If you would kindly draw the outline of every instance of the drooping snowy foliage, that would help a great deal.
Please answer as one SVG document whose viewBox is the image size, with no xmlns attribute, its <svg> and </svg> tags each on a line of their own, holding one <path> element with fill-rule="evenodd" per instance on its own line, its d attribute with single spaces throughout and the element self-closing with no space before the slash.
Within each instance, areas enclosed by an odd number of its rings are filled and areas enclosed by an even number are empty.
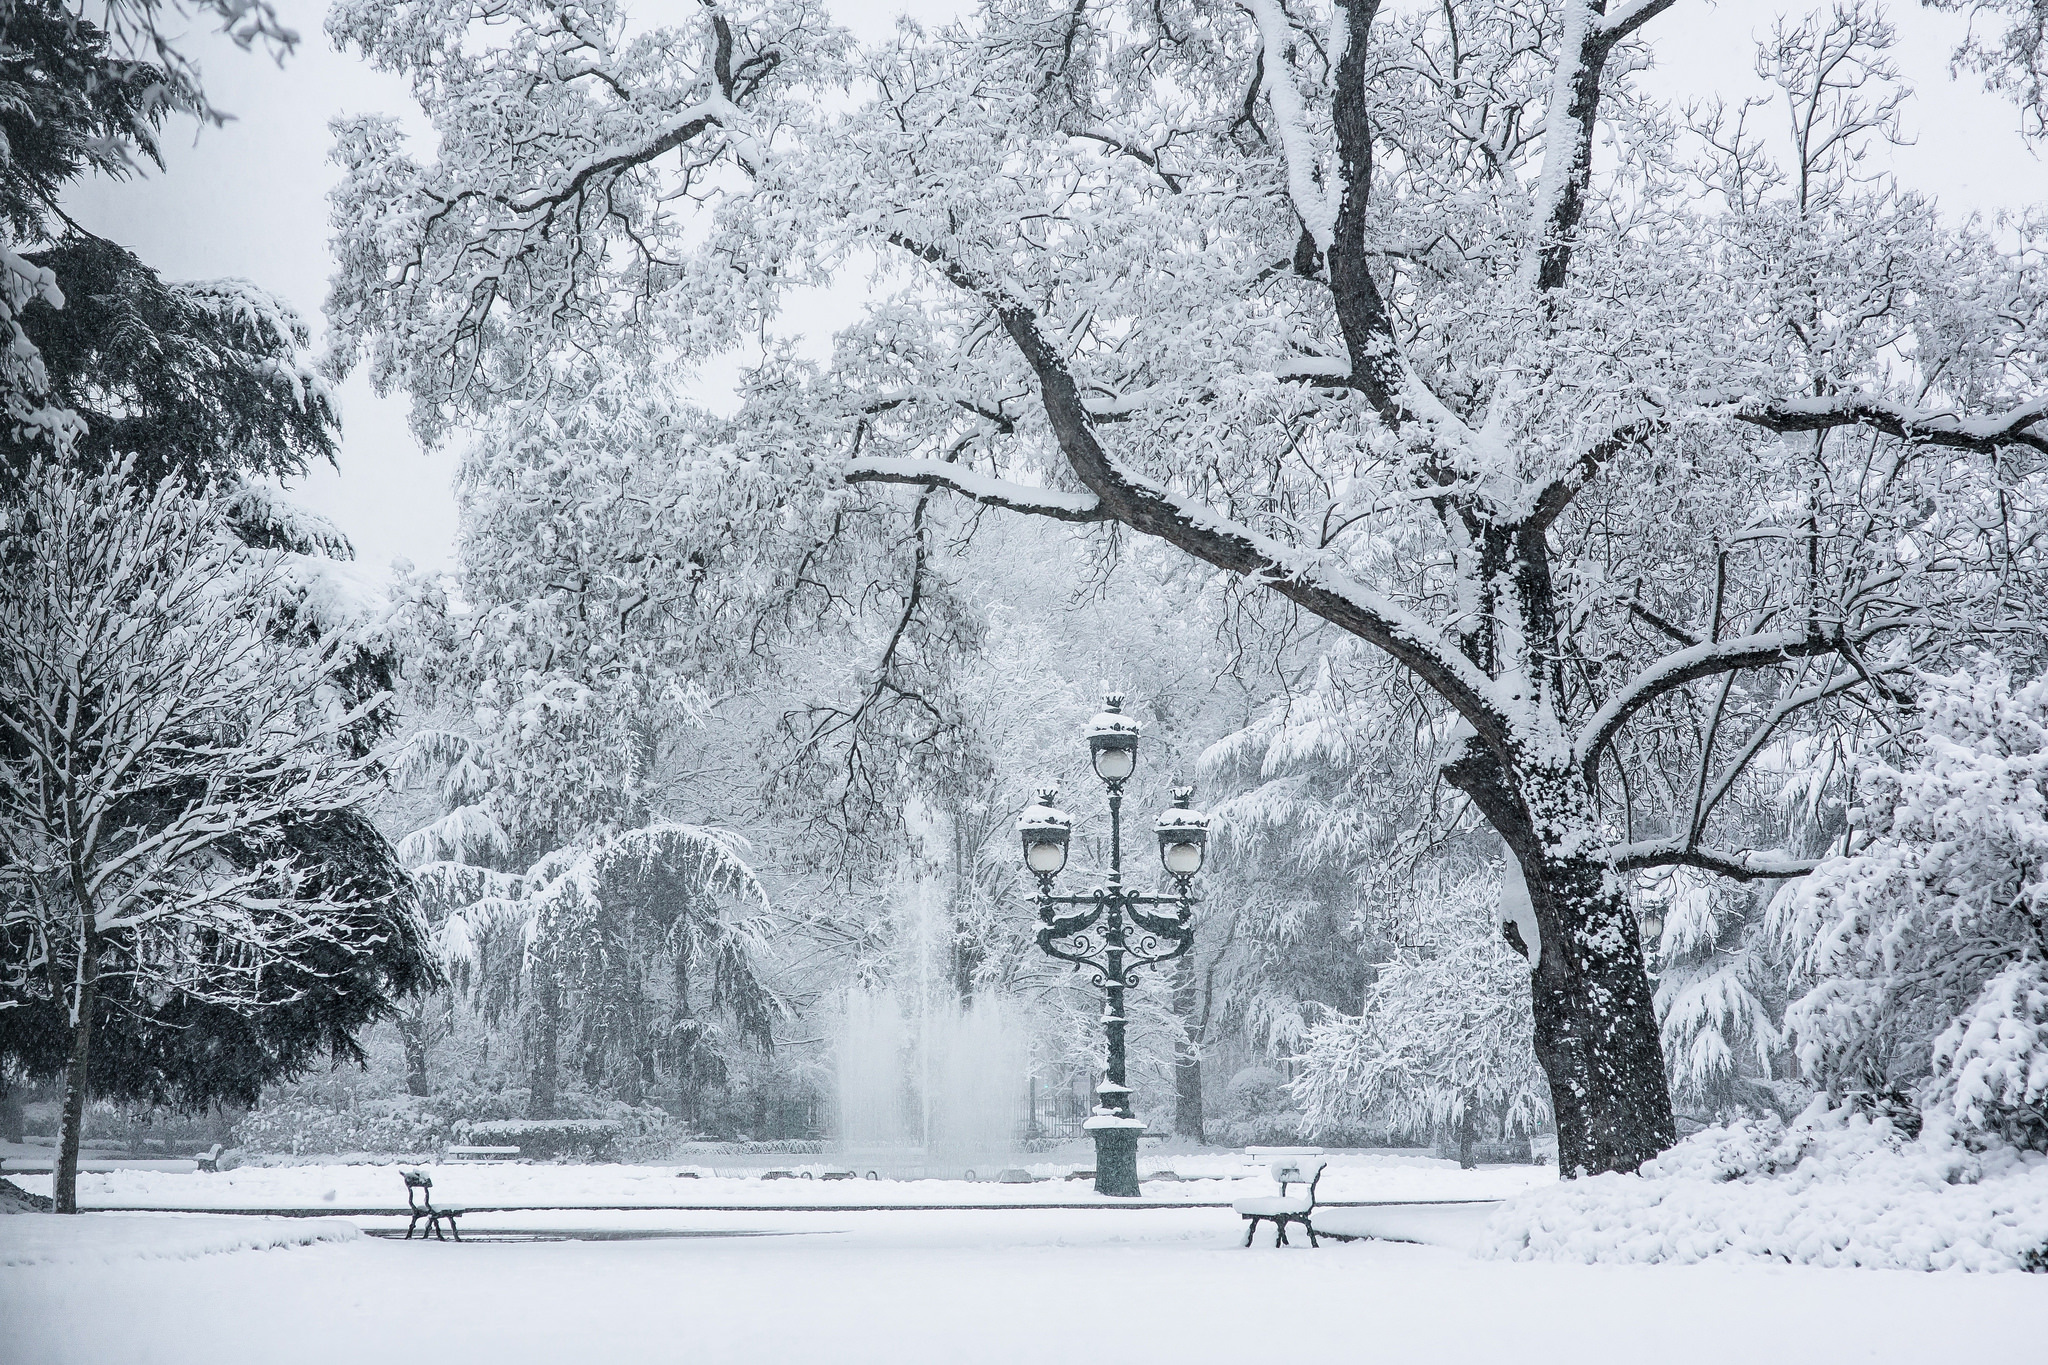
<svg viewBox="0 0 2048 1365">
<path fill-rule="evenodd" d="M 478 432 L 462 466 L 462 573 L 452 588 L 414 578 L 401 585 L 398 615 L 413 651 L 409 695 L 423 722 L 409 735 L 398 770 L 402 783 L 434 789 L 436 811 L 400 843 L 427 886 L 445 958 L 486 1016 L 522 1015 L 535 1065 L 536 1108 L 547 1110 L 560 1038 L 585 1076 L 619 1083 L 636 1102 L 658 1081 L 675 1081 L 690 1095 L 719 1077 L 739 1046 L 765 1041 L 774 1006 L 758 913 L 766 898 L 735 837 L 676 817 L 694 798 L 676 779 L 683 749 L 712 705 L 706 683 L 722 685 L 746 670 L 749 638 L 782 599 L 773 555 L 751 564 L 743 547 L 752 517 L 731 519 L 750 482 L 761 484 L 757 459 L 705 442 L 703 423 L 658 388 L 600 379 L 502 407 Z"/>
<path fill-rule="evenodd" d="M 227 481 L 239 475 L 292 476 L 336 457 L 340 419 L 333 397 L 311 360 L 309 328 L 285 302 L 245 280 L 167 281 L 125 248 L 91 235 L 73 234 L 26 258 L 51 273 L 64 300 L 37 303 L 22 314 L 24 334 L 43 359 L 49 401 L 76 413 L 82 425 L 72 445 L 75 458 L 98 466 L 128 461 L 137 476 L 149 481 L 174 474 L 193 482 Z"/>
<path fill-rule="evenodd" d="M 1481 873 L 1455 878 L 1419 880 L 1393 923 L 1398 945 L 1392 960 L 1380 964 L 1356 1017 L 1329 1010 L 1309 1029 L 1300 1052 L 1294 1092 L 1311 1124 L 1333 1126 L 1370 1119 L 1402 1131 L 1450 1138 L 1532 1133 L 1549 1118 L 1548 1089 L 1534 1054 L 1528 985 L 1530 963 L 1501 937 L 1499 876 Z"/>
<path fill-rule="evenodd" d="M 1995 1134 L 2034 1148 L 2048 1147 L 2048 678 L 2014 688 L 2002 678 L 1929 677 L 1922 691 L 1919 753 L 1910 763 L 1864 762 L 1860 819 L 1870 837 L 1783 893 L 1775 910 L 1796 949 L 1801 994 L 1786 1015 L 1802 1066 L 1837 1097 L 1850 1093 L 1917 1102 L 1960 1131 Z"/>
<path fill-rule="evenodd" d="M 1640 897 L 1656 925 L 1656 1000 L 1662 1041 L 1676 1101 L 1688 1112 L 1711 1115 L 1738 1108 L 1771 1109 L 1778 1105 L 1770 1083 L 1781 1040 L 1779 1023 L 1783 1002 L 1783 962 L 1766 923 L 1765 902 L 1746 887 L 1719 884 L 1687 869 L 1674 869 L 1653 878 Z"/>
<path fill-rule="evenodd" d="M 1203 771 L 1219 789 L 1209 805 L 1219 825 L 1211 912 L 1202 952 L 1217 963 L 1215 1010 L 1223 1021 L 1283 1055 L 1299 1049 L 1320 1006 L 1354 1010 L 1368 978 L 1368 963 L 1385 943 L 1386 919 L 1412 867 L 1412 850 L 1402 846 L 1418 837 L 1428 774 L 1415 755 L 1429 752 L 1428 738 L 1407 734 L 1355 659 L 1311 661 L 1307 679 L 1202 754 Z"/>
</svg>

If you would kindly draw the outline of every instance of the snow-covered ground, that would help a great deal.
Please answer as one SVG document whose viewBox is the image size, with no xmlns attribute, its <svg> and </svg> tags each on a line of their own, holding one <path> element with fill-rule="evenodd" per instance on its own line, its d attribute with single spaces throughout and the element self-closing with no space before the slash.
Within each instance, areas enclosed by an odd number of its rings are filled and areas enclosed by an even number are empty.
<svg viewBox="0 0 2048 1365">
<path fill-rule="evenodd" d="M 305 1365 L 418 1358 L 523 1365 L 572 1361 L 933 1365 L 1088 1358 L 1195 1365 L 1253 1360 L 1419 1360 L 1439 1364 L 1572 1361 L 1572 1365 L 1726 1365 L 1726 1361 L 1905 1362 L 2036 1359 L 2048 1327 L 2048 1276 L 1944 1275 L 1753 1266 L 1595 1266 L 1475 1261 L 1443 1248 L 1372 1242 L 1242 1250 L 1240 1224 L 1227 1210 L 1161 1209 L 1013 1211 L 495 1214 L 466 1219 L 470 1233 L 689 1234 L 649 1240 L 429 1243 L 377 1239 L 216 1257 L 0 1267 L 0 1313 L 7 1364 Z M 120 1226 L 145 1237 L 185 1220 L 128 1218 Z"/>
<path fill-rule="evenodd" d="M 1037 1204 L 1111 1202 L 1094 1194 L 1091 1182 L 1053 1178 L 1026 1185 L 991 1181 L 760 1179 L 767 1163 L 756 1160 L 753 1175 L 710 1173 L 687 1179 L 674 1166 L 475 1164 L 429 1166 L 437 1203 L 469 1206 L 800 1206 Z M 396 1165 L 245 1167 L 217 1174 L 124 1170 L 80 1175 L 80 1202 L 87 1207 L 371 1210 L 400 1207 L 406 1198 Z M 1461 1172 L 1456 1163 L 1413 1154 L 1334 1154 L 1319 1186 L 1319 1198 L 1331 1202 L 1501 1198 L 1555 1182 L 1549 1167 L 1499 1166 Z M 1214 1204 L 1274 1190 L 1264 1164 L 1239 1154 L 1179 1155 L 1143 1167 L 1167 1164 L 1186 1180 L 1145 1182 L 1147 1201 Z M 26 1174 L 12 1177 L 24 1190 L 47 1195 L 49 1177 Z M 827 1168 L 815 1159 L 791 1158 L 781 1169 L 818 1174 Z M 1065 1175 L 1067 1166 L 1041 1164 L 1026 1168 L 1045 1176 Z"/>
<path fill-rule="evenodd" d="M 108 1214 L 64 1218 L 53 1214 L 23 1214 L 0 1217 L 0 1268 L 35 1265 L 90 1266 L 132 1259 L 180 1259 L 232 1252 L 281 1248 L 359 1239 L 363 1233 L 356 1223 L 337 1218 L 276 1218 L 210 1215 Z"/>
</svg>

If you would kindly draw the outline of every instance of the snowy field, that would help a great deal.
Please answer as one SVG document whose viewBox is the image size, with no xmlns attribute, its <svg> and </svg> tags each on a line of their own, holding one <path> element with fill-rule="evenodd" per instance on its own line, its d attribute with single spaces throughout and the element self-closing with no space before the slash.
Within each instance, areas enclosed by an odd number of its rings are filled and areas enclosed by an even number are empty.
<svg viewBox="0 0 2048 1365">
<path fill-rule="evenodd" d="M 1270 1359 L 1350 1361 L 1664 1363 L 2034 1360 L 2048 1331 L 2048 1277 L 1726 1266 L 1595 1266 L 1474 1261 L 1446 1248 L 1371 1242 L 1243 1250 L 1238 1222 L 1226 1211 L 1166 1208 L 1124 1213 L 1019 1209 L 1015 1211 L 497 1214 L 466 1220 L 473 1235 L 596 1233 L 614 1240 L 424 1243 L 377 1239 L 180 1259 L 146 1259 L 155 1243 L 189 1236 L 185 1225 L 229 1220 L 85 1215 L 85 1226 L 118 1227 L 131 1255 L 0 1268 L 6 1365 L 301 1365 L 422 1358 L 513 1365 L 592 1361 L 977 1363 L 1043 1361 L 1074 1355 L 1186 1365 Z M 0 1238 L 32 1237 L 48 1215 L 0 1218 Z M 392 1219 L 361 1219 L 366 1230 L 390 1230 Z"/>
<path fill-rule="evenodd" d="M 701 1166 L 458 1164 L 429 1166 L 437 1203 L 472 1206 L 646 1206 L 838 1207 L 1121 1202 L 1095 1196 L 1091 1181 L 1050 1178 L 1031 1184 L 1004 1184 L 989 1180 L 761 1179 L 766 1163 L 755 1161 L 752 1175 Z M 127 1170 L 81 1174 L 80 1202 L 89 1207 L 378 1210 L 404 1206 L 405 1195 L 397 1164 L 244 1167 L 217 1174 Z M 1461 1172 L 1456 1163 L 1423 1156 L 1375 1153 L 1332 1155 L 1318 1193 L 1324 1202 L 1497 1199 L 1555 1183 L 1554 1169 L 1535 1166 L 1496 1166 Z M 1173 1155 L 1171 1165 L 1182 1180 L 1147 1180 L 1144 1188 L 1147 1201 L 1218 1204 L 1274 1190 L 1264 1164 L 1237 1154 Z M 24 1190 L 47 1195 L 49 1176 L 24 1174 L 11 1177 Z M 829 1167 L 796 1157 L 778 1169 L 819 1174 Z M 1065 1176 L 1069 1166 L 1042 1164 L 1025 1168 L 1047 1177 Z"/>
</svg>

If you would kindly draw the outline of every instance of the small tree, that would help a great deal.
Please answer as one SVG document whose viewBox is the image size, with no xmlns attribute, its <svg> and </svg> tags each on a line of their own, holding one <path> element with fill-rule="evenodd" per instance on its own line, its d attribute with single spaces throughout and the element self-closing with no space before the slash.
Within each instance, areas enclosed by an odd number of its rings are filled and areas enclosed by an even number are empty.
<svg viewBox="0 0 2048 1365">
<path fill-rule="evenodd" d="M 1462 1164 L 1470 1167 L 1481 1120 L 1500 1131 L 1526 1134 L 1548 1116 L 1547 1088 L 1532 1047 L 1533 1021 L 1527 991 L 1530 962 L 1502 938 L 1499 896 L 1485 873 L 1418 888 L 1394 959 L 1381 965 L 1358 1017 L 1328 1011 L 1307 1035 L 1294 1090 L 1312 1128 L 1368 1119 L 1457 1139 Z"/>
<path fill-rule="evenodd" d="M 227 533 L 221 508 L 170 480 L 145 493 L 116 472 L 84 475 L 38 464 L 0 515 L 0 928 L 8 953 L 2 1005 L 58 995 L 71 1033 L 55 1191 L 58 1211 L 75 1212 L 77 1163 L 102 977 L 121 977 L 125 994 L 159 1010 L 182 1000 L 246 1007 L 275 1002 L 265 973 L 281 960 L 346 962 L 376 951 L 391 931 L 383 916 L 361 914 L 362 887 L 342 876 L 307 894 L 318 873 L 293 853 L 292 838 L 306 823 L 351 806 L 363 792 L 376 762 L 349 735 L 384 699 L 344 704 L 331 678 L 341 637 L 295 644 L 273 629 L 275 557 L 247 552 Z"/>
</svg>

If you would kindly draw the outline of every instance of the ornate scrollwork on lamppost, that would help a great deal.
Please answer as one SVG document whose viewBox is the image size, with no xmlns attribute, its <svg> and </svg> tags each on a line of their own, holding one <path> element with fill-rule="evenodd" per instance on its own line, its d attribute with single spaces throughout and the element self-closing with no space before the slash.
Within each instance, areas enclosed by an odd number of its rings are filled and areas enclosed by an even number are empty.
<svg viewBox="0 0 2048 1365">
<path fill-rule="evenodd" d="M 1018 820 L 1026 865 L 1038 881 L 1039 947 L 1050 956 L 1088 970 L 1094 984 L 1105 990 L 1106 1063 L 1093 1114 L 1083 1123 L 1097 1145 L 1096 1190 L 1105 1195 L 1132 1197 L 1141 1195 L 1136 1166 L 1137 1142 L 1145 1126 L 1132 1112 L 1126 1072 L 1125 991 L 1140 980 L 1143 970 L 1186 954 L 1194 940 L 1192 880 L 1204 861 L 1210 818 L 1190 808 L 1193 787 L 1175 788 L 1175 803 L 1155 824 L 1162 865 L 1176 886 L 1171 896 L 1128 891 L 1123 884 L 1121 811 L 1124 783 L 1135 773 L 1139 723 L 1122 713 L 1122 696 L 1112 693 L 1087 733 L 1094 769 L 1107 788 L 1111 821 L 1109 883 L 1077 896 L 1054 895 L 1053 880 L 1065 866 L 1072 827 L 1072 818 L 1055 806 L 1057 792 L 1046 788 Z"/>
</svg>

